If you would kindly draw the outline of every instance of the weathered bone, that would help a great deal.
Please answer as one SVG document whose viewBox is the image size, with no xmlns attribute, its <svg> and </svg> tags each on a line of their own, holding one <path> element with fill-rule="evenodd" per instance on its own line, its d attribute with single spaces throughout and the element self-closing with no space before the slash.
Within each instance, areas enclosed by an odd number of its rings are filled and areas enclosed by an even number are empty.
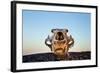
<svg viewBox="0 0 100 73">
<path fill-rule="evenodd" d="M 45 43 L 51 50 L 52 52 L 51 45 L 51 40 L 48 34 L 47 40 L 46 38 Z M 50 42 L 50 44 L 48 43 L 46 42 Z"/>
<path fill-rule="evenodd" d="M 59 40 L 57 41 L 57 40 L 55 40 L 55 35 L 54 35 L 51 37 L 48 36 L 47 39 L 45 40 L 45 43 L 51 49 L 51 51 L 53 51 L 55 55 L 57 55 L 57 58 L 59 58 L 59 60 L 62 60 L 62 59 L 65 60 L 69 58 L 69 54 L 68 52 L 70 47 L 71 48 L 74 45 L 74 40 L 71 35 L 69 37 L 68 35 L 65 35 L 65 37 L 64 37 L 65 39 L 61 41 L 60 41 Z M 60 49 L 64 52 L 59 54 L 57 53 L 56 49 L 59 49 L 59 47 L 57 48 L 57 46 L 56 47 L 54 47 L 54 42 L 57 42 L 58 45 L 59 46 L 59 43 L 61 43 L 62 44 L 63 42 L 65 42 L 65 45 L 63 45 L 63 48 Z M 68 32 L 67 28 L 66 31 L 62 31 L 62 30 L 65 30 L 65 29 L 52 29 L 52 31 L 53 33 L 56 34 L 57 30 L 59 31 L 65 32 L 67 34 Z M 62 42 L 62 41 L 64 41 Z M 49 42 L 49 43 L 48 43 Z M 61 42 L 62 42 L 62 43 Z M 62 54 L 62 55 L 61 55 Z"/>
</svg>

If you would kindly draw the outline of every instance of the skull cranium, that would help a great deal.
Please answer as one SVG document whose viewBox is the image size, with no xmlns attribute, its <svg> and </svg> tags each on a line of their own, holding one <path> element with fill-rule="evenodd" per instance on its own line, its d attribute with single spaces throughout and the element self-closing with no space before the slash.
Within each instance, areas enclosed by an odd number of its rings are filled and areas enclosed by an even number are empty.
<svg viewBox="0 0 100 73">
<path fill-rule="evenodd" d="M 68 34 L 68 30 L 66 29 L 52 29 L 51 32 L 53 33 L 52 37 L 49 37 L 49 36 L 46 38 L 45 43 L 57 57 L 58 59 L 63 60 L 67 59 L 69 55 L 68 52 L 69 48 L 74 44 L 74 40 L 71 35 L 69 37 Z M 48 45 L 48 40 L 50 42 Z"/>
</svg>

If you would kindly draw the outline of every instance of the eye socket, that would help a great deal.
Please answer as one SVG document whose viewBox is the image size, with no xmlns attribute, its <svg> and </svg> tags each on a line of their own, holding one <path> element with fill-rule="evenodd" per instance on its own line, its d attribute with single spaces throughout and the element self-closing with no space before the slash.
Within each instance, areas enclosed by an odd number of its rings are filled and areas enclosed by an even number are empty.
<svg viewBox="0 0 100 73">
<path fill-rule="evenodd" d="M 52 33 L 57 29 L 52 29 L 51 31 Z"/>
<path fill-rule="evenodd" d="M 66 32 L 68 32 L 68 29 L 66 29 Z"/>
</svg>

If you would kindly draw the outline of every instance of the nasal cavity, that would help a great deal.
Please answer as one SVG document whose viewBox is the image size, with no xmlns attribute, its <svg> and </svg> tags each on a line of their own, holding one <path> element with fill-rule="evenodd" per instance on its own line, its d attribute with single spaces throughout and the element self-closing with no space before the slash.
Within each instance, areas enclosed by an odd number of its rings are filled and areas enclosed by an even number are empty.
<svg viewBox="0 0 100 73">
<path fill-rule="evenodd" d="M 64 36 L 62 32 L 57 32 L 56 39 L 57 40 L 63 40 L 64 38 Z"/>
</svg>

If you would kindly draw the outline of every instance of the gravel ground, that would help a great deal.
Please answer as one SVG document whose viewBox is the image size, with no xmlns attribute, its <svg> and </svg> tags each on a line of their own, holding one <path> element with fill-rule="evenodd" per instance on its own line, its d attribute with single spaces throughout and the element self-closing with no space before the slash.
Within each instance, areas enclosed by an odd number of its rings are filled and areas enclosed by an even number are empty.
<svg viewBox="0 0 100 73">
<path fill-rule="evenodd" d="M 59 61 L 53 53 L 39 53 L 41 54 L 37 54 L 27 55 L 23 56 L 23 60 L 24 64 L 26 62 L 41 62 L 54 61 Z M 70 58 L 68 60 L 82 60 L 91 59 L 91 52 L 87 51 L 89 52 L 69 52 L 70 56 Z M 67 61 L 67 60 L 66 60 L 66 61 Z"/>
</svg>

